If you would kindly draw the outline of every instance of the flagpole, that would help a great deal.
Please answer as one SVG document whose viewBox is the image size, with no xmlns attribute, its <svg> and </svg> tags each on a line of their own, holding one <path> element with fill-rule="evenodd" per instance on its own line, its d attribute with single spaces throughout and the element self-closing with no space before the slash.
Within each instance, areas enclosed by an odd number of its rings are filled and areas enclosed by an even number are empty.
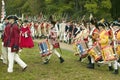
<svg viewBox="0 0 120 80">
<path fill-rule="evenodd" d="M 2 22 L 6 15 L 5 8 L 5 4 L 4 0 L 2 0 L 2 4 L 1 13 L 1 22 Z"/>
</svg>

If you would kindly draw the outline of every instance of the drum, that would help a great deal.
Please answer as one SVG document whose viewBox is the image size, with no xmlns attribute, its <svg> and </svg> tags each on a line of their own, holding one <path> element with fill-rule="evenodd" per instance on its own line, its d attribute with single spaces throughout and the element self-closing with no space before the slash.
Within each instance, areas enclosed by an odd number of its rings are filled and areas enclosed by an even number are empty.
<svg viewBox="0 0 120 80">
<path fill-rule="evenodd" d="M 114 54 L 112 46 L 107 46 L 103 48 L 102 49 L 102 56 L 104 61 L 112 61 L 118 59 L 114 56 L 116 55 Z"/>
<path fill-rule="evenodd" d="M 94 46 L 90 49 L 88 50 L 88 54 L 94 58 L 95 62 L 100 61 L 98 60 L 102 59 L 101 51 L 100 47 L 98 43 L 94 44 Z"/>
<path fill-rule="evenodd" d="M 51 53 L 49 43 L 48 41 L 42 41 L 44 42 L 40 42 L 38 45 L 40 50 L 40 53 L 42 57 L 49 56 Z"/>
<path fill-rule="evenodd" d="M 81 41 L 77 43 L 77 47 L 79 51 L 81 59 L 82 58 L 84 58 L 89 54 L 87 53 L 88 51 L 87 45 L 85 41 Z"/>
</svg>

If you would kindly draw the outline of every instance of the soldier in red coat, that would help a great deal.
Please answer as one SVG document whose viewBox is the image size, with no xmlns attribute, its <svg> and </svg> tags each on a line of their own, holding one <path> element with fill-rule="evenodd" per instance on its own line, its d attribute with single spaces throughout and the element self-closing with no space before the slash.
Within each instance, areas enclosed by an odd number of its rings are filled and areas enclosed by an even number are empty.
<svg viewBox="0 0 120 80">
<path fill-rule="evenodd" d="M 90 31 L 88 39 L 88 45 L 89 49 L 93 47 L 94 43 L 96 43 L 98 41 L 99 35 L 99 31 L 96 24 L 97 24 L 97 21 L 95 19 L 91 19 L 90 23 L 89 27 L 90 25 Z M 87 68 L 94 69 L 94 67 L 95 59 L 91 56 L 93 55 L 89 55 L 88 58 L 89 64 L 88 62 Z"/>
<path fill-rule="evenodd" d="M 23 72 L 27 67 L 27 64 L 22 61 L 17 53 L 19 49 L 19 42 L 20 30 L 17 23 L 16 24 L 16 20 L 19 19 L 15 16 L 11 15 L 12 16 L 8 16 L 9 24 L 5 27 L 4 34 L 4 46 L 7 47 L 8 51 L 8 70 L 6 70 L 10 73 L 14 72 L 13 71 L 13 69 L 14 61 L 18 63 L 22 68 Z"/>
<path fill-rule="evenodd" d="M 51 21 L 51 29 L 49 35 L 49 41 L 51 46 L 52 44 L 52 52 L 57 55 L 60 60 L 60 63 L 63 63 L 64 61 L 64 60 L 60 54 L 57 50 L 56 48 L 59 48 L 60 50 L 60 46 L 59 43 L 57 39 L 57 33 L 55 28 L 55 24 L 56 22 L 55 21 Z M 47 60 L 46 58 L 46 61 L 43 63 L 46 64 L 49 62 L 51 56 L 50 54 Z"/>
</svg>

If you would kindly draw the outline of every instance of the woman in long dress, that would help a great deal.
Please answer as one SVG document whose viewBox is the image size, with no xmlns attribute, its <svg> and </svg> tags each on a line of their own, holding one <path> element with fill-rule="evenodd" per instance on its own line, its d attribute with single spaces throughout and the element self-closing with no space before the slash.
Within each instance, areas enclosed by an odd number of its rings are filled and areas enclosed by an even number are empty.
<svg viewBox="0 0 120 80">
<path fill-rule="evenodd" d="M 29 27 L 27 23 L 29 22 L 26 20 L 25 20 L 22 27 L 21 26 L 20 33 L 20 48 L 30 48 L 34 47 L 34 44 L 31 36 L 31 32 Z"/>
</svg>

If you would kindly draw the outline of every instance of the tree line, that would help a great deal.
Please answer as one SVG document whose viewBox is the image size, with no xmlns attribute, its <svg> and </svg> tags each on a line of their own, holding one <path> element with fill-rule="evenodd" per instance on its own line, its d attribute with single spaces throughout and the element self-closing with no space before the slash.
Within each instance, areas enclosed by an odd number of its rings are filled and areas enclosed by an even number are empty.
<svg viewBox="0 0 120 80">
<path fill-rule="evenodd" d="M 70 19 L 74 19 L 78 20 L 82 18 L 84 16 L 86 17 L 84 18 L 89 18 L 89 16 L 91 13 L 98 18 L 103 18 L 111 20 L 112 19 L 118 19 L 116 18 L 120 17 L 120 12 L 117 10 L 120 10 L 120 5 L 119 7 L 120 0 L 5 0 L 6 7 L 5 5 L 6 13 L 7 15 L 14 14 L 19 15 L 17 16 L 21 16 L 23 14 L 29 16 L 37 16 L 35 15 L 39 16 L 41 13 L 47 17 L 51 15 L 55 15 L 56 17 L 56 19 L 65 18 Z"/>
</svg>

